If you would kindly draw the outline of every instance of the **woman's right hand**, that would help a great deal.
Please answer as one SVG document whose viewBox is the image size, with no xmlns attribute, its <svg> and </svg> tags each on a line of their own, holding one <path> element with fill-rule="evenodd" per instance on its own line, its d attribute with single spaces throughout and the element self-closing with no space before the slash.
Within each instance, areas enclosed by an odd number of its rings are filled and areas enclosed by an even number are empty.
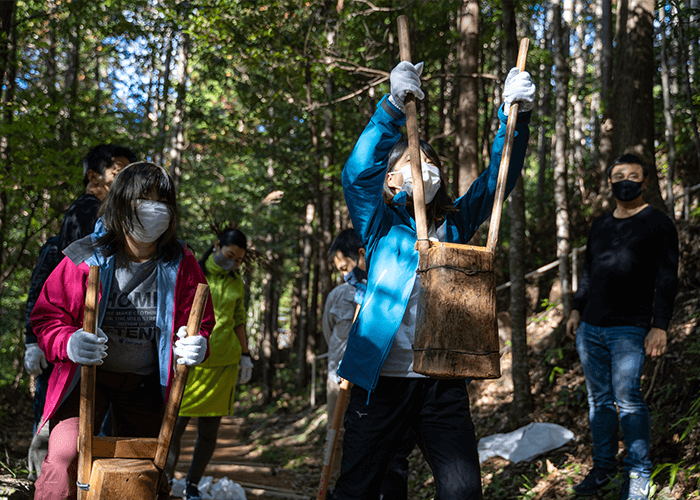
<svg viewBox="0 0 700 500">
<path fill-rule="evenodd" d="M 109 340 L 107 336 L 99 327 L 96 334 L 86 332 L 81 328 L 72 334 L 68 341 L 67 348 L 67 354 L 70 360 L 77 364 L 88 365 L 99 365 L 103 364 L 103 360 L 107 355 L 107 347 L 106 342 Z"/>
<path fill-rule="evenodd" d="M 424 99 L 424 94 L 421 88 L 420 76 L 422 72 L 424 64 L 421 62 L 415 65 L 407 61 L 402 61 L 391 71 L 390 76 L 391 91 L 392 103 L 403 110 L 405 98 L 408 93 L 412 93 L 417 99 Z"/>
</svg>

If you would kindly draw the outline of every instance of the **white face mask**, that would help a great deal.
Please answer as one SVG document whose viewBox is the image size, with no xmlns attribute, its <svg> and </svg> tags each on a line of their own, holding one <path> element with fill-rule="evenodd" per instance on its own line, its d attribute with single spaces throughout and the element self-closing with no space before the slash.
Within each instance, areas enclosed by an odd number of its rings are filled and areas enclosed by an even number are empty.
<svg viewBox="0 0 700 500">
<path fill-rule="evenodd" d="M 131 236 L 138 241 L 146 243 L 151 243 L 159 239 L 162 234 L 166 231 L 170 223 L 170 214 L 167 205 L 162 202 L 151 200 L 138 200 L 136 204 L 136 213 L 139 217 L 133 217 L 132 224 Z"/>
<path fill-rule="evenodd" d="M 423 162 L 422 165 L 422 172 L 424 192 L 425 204 L 429 204 L 434 198 L 441 185 L 440 176 L 440 170 L 436 166 Z M 409 196 L 413 196 L 412 176 L 411 171 L 411 165 L 409 164 L 404 166 L 401 170 L 403 177 L 403 184 L 401 190 L 406 192 Z"/>
</svg>

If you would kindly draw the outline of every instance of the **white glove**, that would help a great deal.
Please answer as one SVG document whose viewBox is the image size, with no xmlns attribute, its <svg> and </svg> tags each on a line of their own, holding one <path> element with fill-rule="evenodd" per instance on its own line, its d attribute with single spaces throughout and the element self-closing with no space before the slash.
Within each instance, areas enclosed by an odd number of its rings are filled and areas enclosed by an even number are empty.
<svg viewBox="0 0 700 500">
<path fill-rule="evenodd" d="M 47 424 L 42 427 L 40 432 L 35 434 L 34 435 L 29 448 L 27 457 L 29 474 L 28 479 L 35 481 L 38 477 L 40 473 L 43 461 L 46 456 L 48 451 L 49 433 L 49 425 Z"/>
<path fill-rule="evenodd" d="M 173 351 L 178 356 L 177 363 L 182 365 L 191 366 L 199 364 L 204 360 L 206 354 L 207 344 L 206 338 L 200 335 L 195 335 L 187 338 L 187 328 L 183 325 L 178 330 L 176 334 L 178 339 L 175 343 Z"/>
<path fill-rule="evenodd" d="M 252 376 L 253 364 L 251 358 L 249 354 L 244 354 L 241 356 L 240 367 L 239 372 L 238 383 L 245 384 L 249 382 Z"/>
<path fill-rule="evenodd" d="M 504 113 L 508 115 L 511 103 L 515 102 L 519 102 L 519 112 L 524 112 L 531 111 L 534 107 L 534 101 L 536 90 L 535 84 L 533 82 L 530 74 L 526 71 L 520 71 L 516 66 L 510 70 L 507 76 L 504 87 L 503 96 L 504 103 L 503 108 Z"/>
<path fill-rule="evenodd" d="M 27 344 L 25 349 L 24 364 L 26 371 L 31 375 L 37 376 L 49 365 L 42 350 L 37 344 L 33 343 L 34 344 Z"/>
<path fill-rule="evenodd" d="M 417 99 L 424 99 L 424 94 L 421 88 L 420 76 L 424 66 L 423 61 L 415 65 L 407 61 L 401 61 L 390 73 L 391 102 L 403 111 L 405 98 L 408 92 L 412 93 Z"/>
<path fill-rule="evenodd" d="M 107 355 L 107 347 L 106 342 L 109 340 L 107 336 L 99 327 L 96 334 L 88 333 L 82 329 L 79 329 L 69 338 L 67 346 L 67 354 L 70 360 L 78 364 L 87 365 L 99 365 L 103 364 L 103 360 Z"/>
</svg>

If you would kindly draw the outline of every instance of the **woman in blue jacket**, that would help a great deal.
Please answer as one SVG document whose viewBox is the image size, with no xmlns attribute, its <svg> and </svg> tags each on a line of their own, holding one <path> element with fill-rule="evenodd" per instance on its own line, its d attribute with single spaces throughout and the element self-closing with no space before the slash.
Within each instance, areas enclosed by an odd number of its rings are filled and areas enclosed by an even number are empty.
<svg viewBox="0 0 700 500">
<path fill-rule="evenodd" d="M 401 128 L 404 124 L 403 100 L 409 91 L 421 100 L 420 77 L 422 66 L 402 61 L 391 73 L 391 94 L 384 97 L 358 141 L 343 170 L 342 177 L 345 198 L 354 227 L 363 242 L 369 271 L 366 295 L 359 315 L 351 330 L 346 351 L 338 371 L 339 375 L 354 384 L 346 414 L 341 475 L 332 494 L 334 499 L 378 499 L 383 476 L 395 451 L 410 427 L 413 431 L 434 475 L 437 499 L 478 499 L 482 497 L 476 440 L 464 380 L 441 380 L 428 378 L 413 371 L 413 341 L 420 282 L 417 278 L 418 257 L 407 142 L 401 140 Z M 505 137 L 507 115 L 512 101 L 521 102 L 507 181 L 507 194 L 513 189 L 522 168 L 529 134 L 528 125 L 534 103 L 535 87 L 529 74 L 513 68 L 506 79 L 503 105 L 499 112 L 501 126 L 493 143 L 490 165 L 472 185 L 467 193 L 453 202 L 441 177 L 441 166 L 437 153 L 426 143 L 421 141 L 423 177 L 429 237 L 441 241 L 466 244 L 491 212 Z"/>
</svg>

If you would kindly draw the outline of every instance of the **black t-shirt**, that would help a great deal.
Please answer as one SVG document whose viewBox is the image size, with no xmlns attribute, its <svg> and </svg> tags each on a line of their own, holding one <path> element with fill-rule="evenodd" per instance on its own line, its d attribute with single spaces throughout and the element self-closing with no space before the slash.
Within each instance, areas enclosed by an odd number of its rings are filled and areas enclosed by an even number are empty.
<svg viewBox="0 0 700 500">
<path fill-rule="evenodd" d="M 58 245 L 61 252 L 71 243 L 92 233 L 101 202 L 98 198 L 91 194 L 84 193 L 74 201 L 65 213 L 62 223 L 60 232 Z"/>
<path fill-rule="evenodd" d="M 611 212 L 594 219 L 589 235 L 583 271 L 579 287 L 575 295 L 573 308 L 581 312 L 581 320 L 598 327 L 621 326 L 657 327 L 667 331 L 671 319 L 677 286 L 678 250 L 678 235 L 674 224 L 670 218 L 650 205 L 630 218 L 616 219 Z"/>
</svg>

